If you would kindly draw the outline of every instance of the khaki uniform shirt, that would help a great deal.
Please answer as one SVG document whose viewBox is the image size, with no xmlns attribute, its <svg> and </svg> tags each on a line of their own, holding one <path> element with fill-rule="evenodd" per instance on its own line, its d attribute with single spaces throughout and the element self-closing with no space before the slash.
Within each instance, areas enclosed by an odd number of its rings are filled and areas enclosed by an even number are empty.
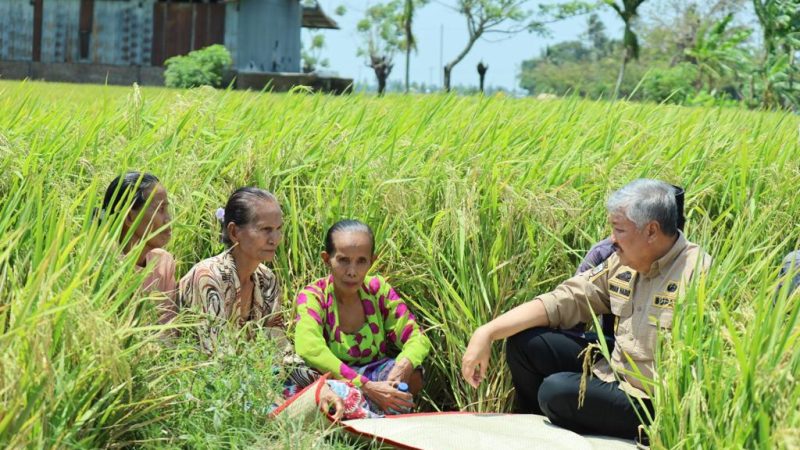
<svg viewBox="0 0 800 450">
<path fill-rule="evenodd" d="M 594 375 L 606 382 L 616 381 L 614 371 L 618 372 L 621 389 L 634 396 L 648 398 L 642 379 L 648 381 L 654 378 L 654 357 L 659 329 L 671 330 L 675 301 L 696 270 L 705 271 L 710 263 L 710 257 L 696 245 L 687 241 L 682 233 L 666 255 L 654 262 L 647 273 L 641 273 L 621 264 L 617 255 L 613 254 L 607 261 L 591 270 L 568 279 L 551 292 L 537 297 L 544 304 L 551 328 L 568 329 L 581 322 L 592 323 L 592 310 L 595 315 L 612 313 L 617 317 L 616 344 L 610 362 L 605 359 L 598 361 L 593 368 Z M 641 372 L 642 377 L 636 376 L 637 370 Z M 635 370 L 629 359 L 635 363 Z"/>
</svg>

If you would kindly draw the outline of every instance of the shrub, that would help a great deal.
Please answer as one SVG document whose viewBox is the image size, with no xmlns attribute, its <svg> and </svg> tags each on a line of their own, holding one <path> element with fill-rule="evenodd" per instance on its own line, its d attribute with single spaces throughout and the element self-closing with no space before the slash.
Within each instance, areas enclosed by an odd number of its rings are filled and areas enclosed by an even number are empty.
<svg viewBox="0 0 800 450">
<path fill-rule="evenodd" d="M 604 98 L 610 98 L 614 91 L 619 69 L 619 62 L 617 58 L 608 57 L 597 61 L 585 62 L 567 62 L 560 64 L 545 62 L 532 67 L 524 67 L 520 76 L 520 86 L 534 95 L 542 93 L 551 93 L 561 96 L 573 94 L 593 99 Z M 646 64 L 636 61 L 628 64 L 620 90 L 621 97 L 636 99 L 641 97 L 640 92 L 635 89 L 644 75 L 646 68 Z"/>
<path fill-rule="evenodd" d="M 167 87 L 184 88 L 189 88 L 206 85 L 220 88 L 224 71 L 232 65 L 232 59 L 228 50 L 223 45 L 213 45 L 199 50 L 193 51 L 186 55 L 172 57 L 166 60 L 165 83 Z"/>
<path fill-rule="evenodd" d="M 697 78 L 697 70 L 695 65 L 687 63 L 682 63 L 672 67 L 662 68 L 656 68 L 650 71 L 642 83 L 643 96 L 645 100 L 653 101 L 658 103 L 665 102 L 682 104 L 690 97 L 694 95 L 695 90 L 691 82 Z"/>
<path fill-rule="evenodd" d="M 709 92 L 704 89 L 694 93 L 686 98 L 684 104 L 686 106 L 722 107 L 737 107 L 743 105 L 739 101 L 731 97 L 730 94 L 724 91 L 720 92 L 715 91 Z"/>
</svg>

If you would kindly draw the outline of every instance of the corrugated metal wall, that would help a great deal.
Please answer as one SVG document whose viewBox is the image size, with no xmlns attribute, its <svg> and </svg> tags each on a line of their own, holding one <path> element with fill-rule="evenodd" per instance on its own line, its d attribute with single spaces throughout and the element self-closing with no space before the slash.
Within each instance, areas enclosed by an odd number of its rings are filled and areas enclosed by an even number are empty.
<svg viewBox="0 0 800 450">
<path fill-rule="evenodd" d="M 231 54 L 234 68 L 238 67 L 238 3 L 226 3 L 225 20 L 224 44 Z"/>
<path fill-rule="evenodd" d="M 158 0 L 123 1 L 119 0 L 94 0 L 87 58 L 81 58 L 81 0 L 42 0 L 41 63 L 83 62 L 118 65 L 151 65 L 154 48 L 154 5 Z M 299 0 L 240 0 L 225 6 L 224 43 L 231 53 L 236 70 L 258 72 L 300 72 L 300 36 L 302 12 Z M 0 60 L 31 61 L 34 57 L 34 8 L 31 0 L 0 0 Z"/>
<path fill-rule="evenodd" d="M 79 21 L 79 10 L 80 2 L 72 0 L 47 0 L 44 2 L 42 26 L 41 62 L 77 62 L 79 58 Z"/>
<path fill-rule="evenodd" d="M 153 34 L 152 57 L 151 61 L 153 65 L 161 65 L 171 56 L 184 55 L 194 50 L 198 50 L 214 44 L 224 44 L 226 5 L 219 3 L 166 3 L 160 2 L 155 5 L 153 16 Z"/>
<path fill-rule="evenodd" d="M 33 7 L 30 0 L 0 0 L 0 60 L 17 61 L 30 61 L 32 57 L 33 37 Z"/>
<path fill-rule="evenodd" d="M 92 34 L 90 45 L 91 63 L 122 65 L 138 65 L 149 66 L 151 57 L 153 28 L 153 12 L 155 0 L 141 0 L 137 2 L 106 0 L 95 1 Z"/>
<path fill-rule="evenodd" d="M 275 72 L 300 72 L 301 3 L 296 0 L 239 0 L 238 29 L 236 45 L 236 69 L 244 71 Z"/>
<path fill-rule="evenodd" d="M 153 7 L 155 0 L 141 0 L 136 2 L 113 0 L 98 0 L 94 2 L 94 8 L 88 58 L 82 59 L 80 53 L 80 0 L 44 0 L 42 13 L 41 62 L 54 63 L 89 62 L 100 64 L 127 65 L 150 65 L 152 41 Z M 0 0 L 0 60 L 33 60 L 34 8 L 29 0 Z"/>
</svg>

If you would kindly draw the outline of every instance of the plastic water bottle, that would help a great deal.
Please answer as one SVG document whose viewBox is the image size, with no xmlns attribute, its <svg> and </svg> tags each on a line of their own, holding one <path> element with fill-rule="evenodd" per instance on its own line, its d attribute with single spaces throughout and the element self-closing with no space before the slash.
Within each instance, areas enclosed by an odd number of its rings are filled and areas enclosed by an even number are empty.
<svg viewBox="0 0 800 450">
<path fill-rule="evenodd" d="M 400 382 L 397 386 L 398 391 L 405 393 L 408 393 L 409 389 L 408 385 L 404 382 Z M 398 411 L 391 410 L 393 411 L 391 412 L 398 414 L 402 414 L 410 412 L 410 408 L 402 408 Z"/>
</svg>

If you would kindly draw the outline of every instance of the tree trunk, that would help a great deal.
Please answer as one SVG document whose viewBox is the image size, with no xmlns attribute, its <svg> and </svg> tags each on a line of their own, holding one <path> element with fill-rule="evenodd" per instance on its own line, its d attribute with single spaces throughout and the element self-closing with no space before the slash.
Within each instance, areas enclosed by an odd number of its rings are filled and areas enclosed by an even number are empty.
<svg viewBox="0 0 800 450">
<path fill-rule="evenodd" d="M 406 0 L 405 3 L 403 18 L 403 22 L 405 37 L 406 56 L 405 67 L 405 94 L 409 93 L 410 87 L 410 57 L 412 46 L 415 47 L 412 31 L 412 24 L 415 6 L 414 1 L 416 0 Z"/>
<path fill-rule="evenodd" d="M 619 98 L 620 91 L 626 67 L 629 58 L 628 55 L 628 50 L 626 47 L 623 52 L 623 57 L 622 62 L 616 83 L 615 90 L 614 89 L 613 99 L 615 100 Z"/>
<path fill-rule="evenodd" d="M 378 95 L 381 96 L 384 94 L 386 86 L 386 81 L 391 72 L 393 65 L 385 56 L 372 55 L 370 58 L 371 62 L 370 67 L 373 68 L 378 84 Z"/>
<path fill-rule="evenodd" d="M 483 93 L 484 93 L 484 83 L 485 75 L 481 74 L 480 77 L 480 92 Z"/>
<path fill-rule="evenodd" d="M 378 83 L 378 95 L 381 96 L 384 94 L 386 86 L 386 76 L 384 73 L 380 73 L 376 72 L 376 75 Z"/>
<path fill-rule="evenodd" d="M 787 45 L 785 50 L 789 56 L 789 71 L 788 88 L 789 92 L 794 92 L 794 71 L 793 69 L 795 61 L 795 51 L 793 47 Z M 783 102 L 783 107 L 788 109 L 792 106 L 792 102 L 790 101 L 788 97 L 784 97 Z M 793 109 L 796 111 L 796 108 Z"/>
<path fill-rule="evenodd" d="M 410 46 L 407 45 L 406 51 L 405 72 L 405 93 L 409 93 L 410 88 L 409 84 L 410 74 L 410 56 L 411 50 Z"/>
<path fill-rule="evenodd" d="M 450 93 L 450 77 L 452 70 L 468 53 L 476 41 L 480 38 L 483 33 L 483 29 L 481 28 L 475 32 L 475 34 L 471 35 L 469 40 L 467 44 L 457 56 L 444 67 L 444 75 L 445 91 Z"/>
</svg>

